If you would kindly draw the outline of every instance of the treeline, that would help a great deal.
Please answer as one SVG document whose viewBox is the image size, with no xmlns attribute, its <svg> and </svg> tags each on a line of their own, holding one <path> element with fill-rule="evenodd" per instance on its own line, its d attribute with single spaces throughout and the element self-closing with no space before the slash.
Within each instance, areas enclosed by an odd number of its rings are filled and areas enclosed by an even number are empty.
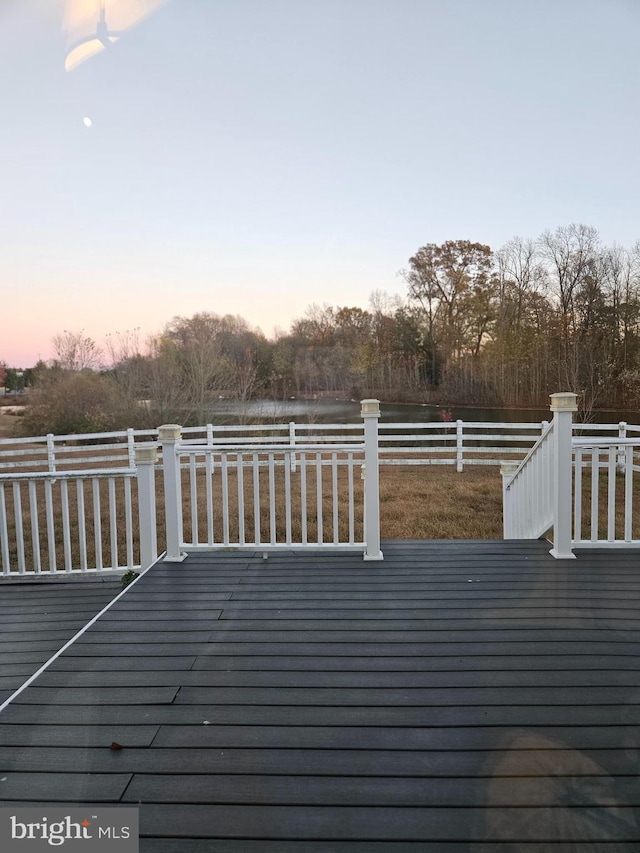
<svg viewBox="0 0 640 853">
<path fill-rule="evenodd" d="M 275 344 L 281 356 L 283 382 L 298 393 L 329 391 L 353 395 L 370 394 L 388 399 L 499 406 L 548 406 L 548 394 L 560 389 L 578 392 L 584 413 L 600 407 L 630 408 L 640 402 L 640 242 L 630 249 L 602 245 L 596 230 L 585 225 L 572 225 L 545 232 L 536 240 L 515 238 L 495 253 L 489 246 L 462 240 L 422 246 L 401 273 L 407 286 L 406 299 L 395 301 L 374 296 L 368 312 L 357 308 L 313 307 L 293 325 L 290 334 Z"/>
<path fill-rule="evenodd" d="M 584 412 L 600 407 L 629 408 L 640 402 L 640 242 L 630 249 L 602 244 L 595 228 L 572 224 L 532 239 L 515 238 L 498 250 L 465 240 L 420 246 L 401 273 L 407 288 L 404 297 L 374 293 L 367 308 L 311 305 L 289 330 L 272 341 L 239 317 L 203 313 L 173 319 L 160 334 L 142 344 L 135 333 L 111 336 L 103 348 L 81 333 L 65 332 L 54 339 L 55 360 L 33 369 L 29 411 L 24 423 L 27 431 L 88 431 L 126 425 L 152 425 L 177 419 L 183 423 L 210 419 L 217 399 L 332 395 L 343 397 L 499 406 L 547 406 L 549 393 L 562 389 L 579 393 Z"/>
</svg>

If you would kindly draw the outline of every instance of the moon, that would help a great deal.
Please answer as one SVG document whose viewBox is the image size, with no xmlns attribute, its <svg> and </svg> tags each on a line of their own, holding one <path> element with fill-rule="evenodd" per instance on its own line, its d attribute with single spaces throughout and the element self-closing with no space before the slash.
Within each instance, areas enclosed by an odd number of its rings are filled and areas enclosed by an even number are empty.
<svg viewBox="0 0 640 853">
<path fill-rule="evenodd" d="M 90 117 L 86 116 L 82 120 L 85 127 L 90 128 L 92 125 L 92 121 Z"/>
</svg>

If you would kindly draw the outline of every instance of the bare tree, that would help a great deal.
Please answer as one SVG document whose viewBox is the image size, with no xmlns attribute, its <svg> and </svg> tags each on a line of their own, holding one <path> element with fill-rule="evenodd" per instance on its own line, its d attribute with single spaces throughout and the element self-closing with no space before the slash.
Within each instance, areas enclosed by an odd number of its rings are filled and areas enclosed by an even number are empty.
<svg viewBox="0 0 640 853">
<path fill-rule="evenodd" d="M 599 245 L 599 237 L 597 229 L 581 224 L 558 227 L 555 232 L 546 231 L 541 236 L 538 242 L 542 258 L 546 262 L 551 288 L 559 302 L 563 320 L 565 346 L 570 334 L 574 329 L 574 300 L 576 292 L 589 270 L 597 254 Z"/>
<path fill-rule="evenodd" d="M 535 241 L 514 237 L 509 241 L 496 253 L 499 281 L 500 305 L 505 302 L 505 290 L 510 290 L 512 300 L 515 304 L 515 315 L 508 320 L 519 327 L 523 318 L 523 311 L 526 298 L 531 292 L 544 293 L 548 290 L 548 274 L 541 260 L 538 246 Z"/>
<path fill-rule="evenodd" d="M 93 339 L 84 335 L 84 331 L 74 332 L 65 329 L 62 334 L 55 335 L 52 342 L 56 360 L 62 369 L 74 372 L 90 369 L 98 369 L 102 366 L 103 352 Z"/>
</svg>

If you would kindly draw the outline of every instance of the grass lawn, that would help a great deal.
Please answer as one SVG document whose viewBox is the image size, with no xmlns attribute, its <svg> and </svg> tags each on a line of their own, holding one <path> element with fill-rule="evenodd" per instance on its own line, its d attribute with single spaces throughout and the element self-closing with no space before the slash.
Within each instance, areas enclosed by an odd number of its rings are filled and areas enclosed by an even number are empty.
<svg viewBox="0 0 640 853">
<path fill-rule="evenodd" d="M 457 473 L 454 466 L 424 466 L 400 467 L 382 466 L 380 470 L 380 497 L 381 537 L 391 539 L 502 539 L 502 484 L 498 466 L 467 466 L 462 473 Z"/>
</svg>

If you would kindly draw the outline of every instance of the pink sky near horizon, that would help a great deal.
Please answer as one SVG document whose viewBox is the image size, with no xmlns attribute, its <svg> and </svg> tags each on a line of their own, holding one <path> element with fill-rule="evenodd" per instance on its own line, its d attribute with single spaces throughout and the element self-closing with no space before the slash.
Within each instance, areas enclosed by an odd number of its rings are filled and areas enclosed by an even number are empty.
<svg viewBox="0 0 640 853">
<path fill-rule="evenodd" d="M 366 286 L 358 290 L 349 285 L 349 263 L 345 262 L 342 269 L 332 268 L 330 264 L 319 264 L 308 275 L 316 284 L 292 297 L 296 274 L 283 258 L 278 267 L 272 263 L 281 288 L 254 287 L 251 283 L 252 271 L 250 262 L 243 268 L 220 270 L 228 284 L 215 290 L 191 277 L 190 284 L 177 289 L 172 286 L 170 276 L 159 272 L 143 284 L 137 271 L 106 271 L 99 281 L 86 285 L 89 276 L 77 274 L 75 284 L 67 278 L 65 286 L 71 295 L 62 301 L 57 285 L 30 287 L 27 283 L 14 294 L 11 306 L 7 306 L 0 344 L 0 360 L 13 367 L 32 367 L 40 358 L 46 361 L 54 357 L 52 338 L 66 330 L 85 333 L 103 347 L 107 336 L 137 330 L 142 345 L 149 336 L 159 333 L 174 316 L 188 316 L 205 311 L 221 315 L 227 314 L 240 315 L 253 327 L 258 327 L 270 338 L 276 330 L 287 332 L 294 318 L 301 316 L 311 302 L 347 305 L 344 294 L 349 291 L 348 304 L 367 308 L 371 291 L 391 282 L 395 293 L 403 293 L 392 269 L 387 275 L 372 267 Z M 374 267 L 370 259 L 362 259 L 360 269 L 368 263 Z M 328 277 L 332 283 L 329 288 L 325 283 Z M 260 266 L 264 276 L 265 264 Z"/>
</svg>

